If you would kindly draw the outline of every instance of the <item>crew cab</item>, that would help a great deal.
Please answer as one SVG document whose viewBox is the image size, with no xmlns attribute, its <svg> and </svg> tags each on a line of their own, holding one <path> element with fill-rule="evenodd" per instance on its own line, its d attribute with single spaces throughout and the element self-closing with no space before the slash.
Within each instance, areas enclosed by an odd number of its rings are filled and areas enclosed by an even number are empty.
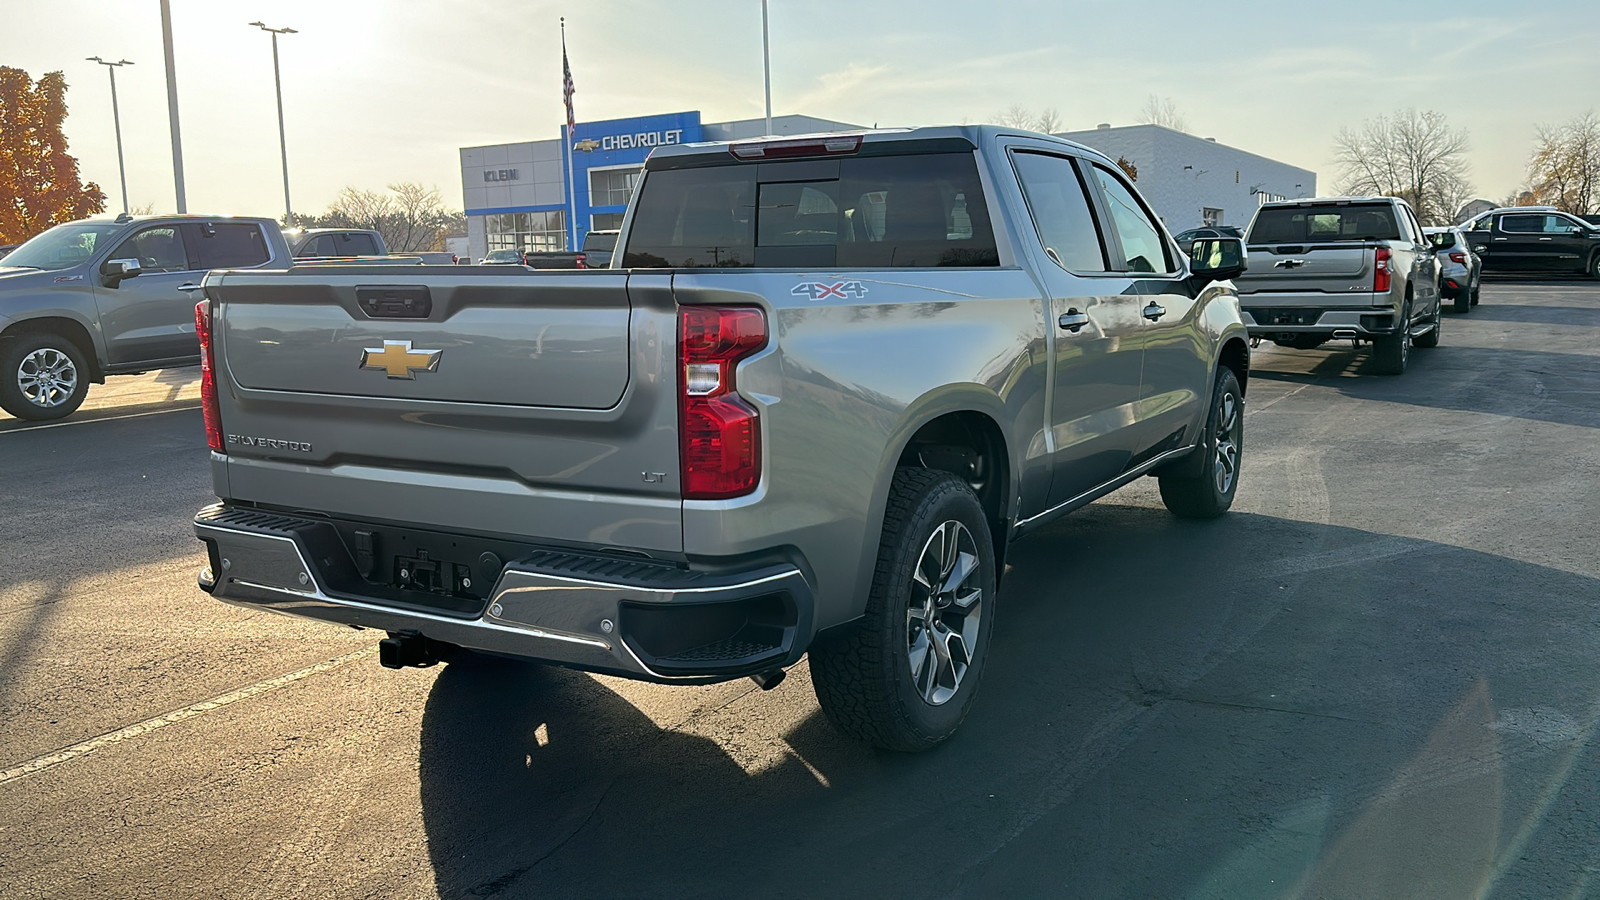
<svg viewBox="0 0 1600 900">
<path fill-rule="evenodd" d="M 1481 259 L 1484 272 L 1496 274 L 1581 273 L 1600 280 L 1600 227 L 1573 215 L 1549 208 L 1514 208 L 1494 209 L 1475 218 L 1461 227 L 1473 249 Z"/>
<path fill-rule="evenodd" d="M 1246 236 L 1252 267 L 1237 283 L 1249 335 L 1289 348 L 1310 350 L 1336 338 L 1373 344 L 1376 367 L 1381 374 L 1400 375 L 1407 369 L 1411 347 L 1432 348 L 1439 343 L 1441 315 L 1438 267 L 1433 248 L 1405 199 L 1388 197 L 1334 197 L 1266 203 L 1257 210 Z"/>
<path fill-rule="evenodd" d="M 1209 519 L 1229 509 L 1237 488 L 1250 351 L 1231 278 L 1247 264 L 1237 238 L 1201 239 L 1186 258 L 1114 162 L 1082 145 L 1007 129 L 965 126 L 656 147 L 622 225 L 614 268 L 572 272 L 472 266 L 452 270 L 319 267 L 211 273 L 195 312 L 206 351 L 202 389 L 216 503 L 194 520 L 209 557 L 199 585 L 220 601 L 385 632 L 379 660 L 392 668 L 500 654 L 656 682 L 698 684 L 749 676 L 769 688 L 806 653 L 821 708 L 842 731 L 886 748 L 924 750 L 950 735 L 968 712 L 989 655 L 1005 555 L 1011 541 L 1142 476 L 1157 476 L 1163 501 L 1178 516 Z"/>
<path fill-rule="evenodd" d="M 107 376 L 199 363 L 193 311 L 206 270 L 217 268 L 288 267 L 290 252 L 274 220 L 207 216 L 121 216 L 84 219 L 56 226 L 30 239 L 0 261 L 0 408 L 21 419 L 44 420 L 64 418 L 81 406 L 91 382 L 102 384 Z"/>
</svg>

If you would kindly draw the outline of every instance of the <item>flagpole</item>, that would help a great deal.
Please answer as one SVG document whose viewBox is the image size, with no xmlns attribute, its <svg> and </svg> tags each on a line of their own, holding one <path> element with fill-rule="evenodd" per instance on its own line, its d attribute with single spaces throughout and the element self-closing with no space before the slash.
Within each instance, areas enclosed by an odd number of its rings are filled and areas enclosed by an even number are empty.
<svg viewBox="0 0 1600 900">
<path fill-rule="evenodd" d="M 772 111 L 770 77 L 769 24 L 768 13 L 768 0 L 762 0 L 763 58 L 765 102 L 765 135 L 772 136 Z"/>
<path fill-rule="evenodd" d="M 570 93 L 566 98 L 566 105 L 568 112 L 565 140 L 567 169 L 569 214 L 568 219 L 568 252 L 577 252 L 577 231 L 575 181 L 572 152 L 572 146 L 575 139 L 574 130 L 575 119 L 571 112 L 572 108 Z M 564 78 L 570 84 L 570 75 L 565 44 L 565 19 L 560 17 L 563 55 Z"/>
</svg>

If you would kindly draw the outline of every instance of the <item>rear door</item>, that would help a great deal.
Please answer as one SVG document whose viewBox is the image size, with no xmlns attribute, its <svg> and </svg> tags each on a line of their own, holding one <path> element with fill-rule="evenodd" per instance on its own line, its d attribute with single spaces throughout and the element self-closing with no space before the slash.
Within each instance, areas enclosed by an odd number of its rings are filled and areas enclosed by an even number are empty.
<svg viewBox="0 0 1600 900">
<path fill-rule="evenodd" d="M 1534 213 L 1516 213 L 1499 216 L 1496 231 L 1491 241 L 1490 257 L 1496 264 L 1496 270 L 1510 272 L 1533 272 L 1544 271 L 1550 268 L 1552 255 L 1549 251 L 1549 244 L 1543 240 L 1546 215 Z"/>
<path fill-rule="evenodd" d="M 1107 249 L 1118 246 L 1093 215 L 1090 188 L 1077 164 L 1069 157 L 1017 147 L 1011 153 L 1037 239 L 1025 245 L 1047 291 L 1047 327 L 1052 335 L 1054 372 L 1048 429 L 1053 470 L 1048 506 L 1060 505 L 1122 474 L 1134 453 L 1134 421 L 1142 367 L 1140 300 L 1132 280 Z"/>
<path fill-rule="evenodd" d="M 615 273 L 535 272 L 517 267 L 462 269 L 365 265 L 301 267 L 274 273 L 229 273 L 207 282 L 207 295 L 220 304 L 216 323 L 233 499 L 394 522 L 427 521 L 439 527 L 501 535 L 538 534 L 555 540 L 669 551 L 682 549 L 677 479 L 651 481 L 640 474 L 677 472 L 676 381 L 673 375 L 675 312 L 668 277 Z"/>
</svg>

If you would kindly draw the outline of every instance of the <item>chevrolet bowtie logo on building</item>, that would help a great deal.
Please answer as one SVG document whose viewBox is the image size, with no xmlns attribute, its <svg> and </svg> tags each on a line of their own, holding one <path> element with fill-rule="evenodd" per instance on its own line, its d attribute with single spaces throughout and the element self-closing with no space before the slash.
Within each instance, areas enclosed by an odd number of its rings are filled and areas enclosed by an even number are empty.
<svg viewBox="0 0 1600 900">
<path fill-rule="evenodd" d="M 413 379 L 413 370 L 436 371 L 443 350 L 413 350 L 410 340 L 394 341 L 384 340 L 382 348 L 364 348 L 360 366 L 365 369 L 383 369 L 391 379 Z"/>
<path fill-rule="evenodd" d="M 573 145 L 573 149 L 584 152 L 592 152 L 601 147 L 601 142 L 591 138 L 587 138 L 577 142 Z"/>
</svg>

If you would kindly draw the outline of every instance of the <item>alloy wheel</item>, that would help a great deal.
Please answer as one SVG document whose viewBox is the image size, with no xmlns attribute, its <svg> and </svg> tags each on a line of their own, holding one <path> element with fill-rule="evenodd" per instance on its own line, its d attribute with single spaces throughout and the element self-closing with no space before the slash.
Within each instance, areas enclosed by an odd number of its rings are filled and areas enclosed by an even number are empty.
<svg viewBox="0 0 1600 900">
<path fill-rule="evenodd" d="M 75 365 L 68 355 L 57 349 L 43 347 L 24 356 L 16 372 L 18 386 L 24 398 L 34 405 L 46 409 L 51 409 L 67 403 L 77 389 L 79 376 Z"/>
<path fill-rule="evenodd" d="M 970 530 L 959 521 L 947 520 L 933 531 L 921 552 L 913 572 L 910 596 L 906 614 L 910 672 L 918 693 L 928 704 L 938 706 L 950 700 L 957 692 L 971 664 L 982 625 L 983 594 L 978 549 Z"/>
<path fill-rule="evenodd" d="M 1225 392 L 1219 402 L 1215 439 L 1214 468 L 1215 486 L 1220 495 L 1228 495 L 1238 474 L 1242 425 L 1239 399 L 1231 392 Z"/>
</svg>

